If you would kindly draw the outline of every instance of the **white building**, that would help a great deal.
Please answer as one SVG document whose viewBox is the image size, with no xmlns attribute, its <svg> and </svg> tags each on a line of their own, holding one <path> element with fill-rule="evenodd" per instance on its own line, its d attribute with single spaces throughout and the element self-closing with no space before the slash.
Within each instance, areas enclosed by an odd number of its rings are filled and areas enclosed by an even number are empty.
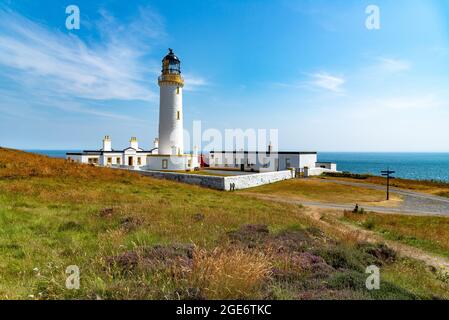
<svg viewBox="0 0 449 320">
<path fill-rule="evenodd" d="M 103 141 L 103 148 L 99 150 L 88 150 L 78 153 L 67 153 L 66 157 L 70 160 L 88 164 L 135 169 L 170 171 L 191 171 L 199 168 L 199 159 L 197 153 L 185 154 L 183 143 L 183 108 L 182 97 L 184 84 L 184 80 L 181 75 L 180 62 L 179 58 L 174 54 L 171 48 L 162 61 L 162 71 L 158 81 L 160 92 L 159 137 L 155 139 L 155 147 L 150 150 L 144 150 L 138 147 L 137 138 L 133 137 L 130 142 L 130 147 L 120 151 L 112 150 L 111 140 L 107 135 Z"/>
<path fill-rule="evenodd" d="M 162 71 L 159 77 L 158 82 L 160 89 L 159 137 L 159 142 L 157 154 L 148 155 L 146 169 L 150 170 L 187 171 L 194 170 L 199 168 L 199 161 L 198 156 L 195 152 L 190 154 L 184 154 L 183 138 L 183 103 L 182 99 L 184 83 L 184 80 L 181 75 L 180 61 L 178 57 L 174 54 L 172 49 L 169 49 L 169 53 L 162 59 Z"/>
<path fill-rule="evenodd" d="M 207 160 L 208 163 L 211 168 L 221 168 L 234 169 L 242 171 L 251 171 L 264 172 L 288 170 L 292 168 L 301 169 L 305 167 L 312 167 L 314 168 L 317 161 L 317 152 L 259 152 L 237 151 L 230 152 L 228 151 L 211 151 Z"/>
<path fill-rule="evenodd" d="M 140 148 L 136 137 L 131 138 L 129 147 L 123 150 L 112 150 L 112 142 L 109 136 L 106 136 L 103 141 L 103 148 L 99 150 L 87 150 L 77 153 L 67 153 L 66 156 L 68 160 L 89 164 L 103 166 L 139 169 L 147 165 L 147 157 L 158 151 L 156 147 L 150 150 L 144 150 Z"/>
<path fill-rule="evenodd" d="M 159 136 L 154 142 L 154 148 L 147 150 L 140 149 L 136 137 L 131 138 L 129 147 L 123 150 L 113 150 L 111 139 L 107 135 L 103 141 L 103 148 L 96 151 L 87 150 L 79 153 L 67 153 L 67 159 L 87 164 L 135 169 L 165 171 L 189 171 L 199 169 L 199 156 L 194 152 L 185 155 L 183 143 L 183 94 L 184 80 L 181 75 L 180 61 L 170 48 L 169 53 L 162 59 L 162 70 L 158 80 L 160 91 Z M 317 162 L 317 152 L 273 152 L 270 145 L 267 152 L 228 151 L 213 151 L 206 155 L 205 161 L 211 168 L 258 172 L 280 171 L 294 169 L 307 175 L 316 175 L 326 172 L 333 172 L 337 170 L 336 164 Z"/>
<path fill-rule="evenodd" d="M 285 152 L 259 152 L 237 151 L 211 151 L 206 160 L 210 168 L 217 169 L 234 170 L 256 172 L 267 172 L 280 171 L 294 169 L 298 172 L 303 173 L 307 176 L 315 175 L 319 175 L 325 172 L 337 172 L 337 167 L 335 163 L 321 162 L 317 162 L 317 152 L 303 152 L 299 151 Z"/>
</svg>

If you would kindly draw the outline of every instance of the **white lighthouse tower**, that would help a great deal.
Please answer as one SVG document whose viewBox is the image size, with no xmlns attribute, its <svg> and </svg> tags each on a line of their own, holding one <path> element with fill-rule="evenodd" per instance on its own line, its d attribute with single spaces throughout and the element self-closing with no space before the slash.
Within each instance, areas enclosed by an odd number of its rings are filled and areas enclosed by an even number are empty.
<svg viewBox="0 0 449 320">
<path fill-rule="evenodd" d="M 159 155 L 180 155 L 184 154 L 183 137 L 183 115 L 182 92 L 184 81 L 181 76 L 180 61 L 170 48 L 169 52 L 162 61 L 162 73 L 159 78 L 160 94 L 159 134 Z"/>
<path fill-rule="evenodd" d="M 159 135 L 155 142 L 155 147 L 158 149 L 157 154 L 148 155 L 147 164 L 146 169 L 154 170 L 179 171 L 189 171 L 194 170 L 199 167 L 198 155 L 194 152 L 185 155 L 183 135 L 183 111 L 182 92 L 184 85 L 184 80 L 181 75 L 180 62 L 179 58 L 174 54 L 172 49 L 169 49 L 169 53 L 162 59 L 162 72 L 158 79 L 158 83 L 160 87 Z"/>
</svg>

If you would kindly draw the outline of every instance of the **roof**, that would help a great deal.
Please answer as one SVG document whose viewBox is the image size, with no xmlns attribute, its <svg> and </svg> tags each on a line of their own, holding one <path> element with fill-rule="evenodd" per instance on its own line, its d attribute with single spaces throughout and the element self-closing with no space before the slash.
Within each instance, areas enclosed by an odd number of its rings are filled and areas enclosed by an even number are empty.
<svg viewBox="0 0 449 320">
<path fill-rule="evenodd" d="M 110 151 L 96 150 L 85 150 L 81 152 L 70 152 L 66 153 L 67 156 L 74 155 L 95 155 L 114 154 L 118 154 L 116 153 L 124 154 L 126 150 L 133 149 L 128 147 L 129 148 L 127 148 L 123 150 L 114 150 Z M 136 150 L 137 153 L 151 153 L 158 148 L 154 148 L 150 150 Z"/>
<path fill-rule="evenodd" d="M 280 154 L 282 155 L 287 154 L 300 155 L 313 154 L 317 154 L 317 152 L 303 151 L 297 151 L 293 152 L 285 151 L 276 152 L 260 151 L 210 151 L 210 153 L 219 153 L 223 154 L 230 153 L 235 154 L 239 153 L 250 154 Z"/>
<path fill-rule="evenodd" d="M 173 53 L 173 49 L 169 48 L 169 53 L 164 57 L 162 61 L 167 60 L 171 61 L 175 61 L 179 63 L 180 61 L 178 57 Z"/>
</svg>

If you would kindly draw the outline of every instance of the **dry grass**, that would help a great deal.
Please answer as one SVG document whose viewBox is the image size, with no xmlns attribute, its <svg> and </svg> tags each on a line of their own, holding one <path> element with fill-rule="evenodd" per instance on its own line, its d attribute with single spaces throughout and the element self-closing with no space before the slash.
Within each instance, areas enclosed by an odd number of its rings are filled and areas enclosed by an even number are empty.
<svg viewBox="0 0 449 320">
<path fill-rule="evenodd" d="M 114 172 L 112 170 L 81 164 L 69 162 L 63 159 L 58 159 L 26 152 L 4 148 L 0 147 L 0 178 L 7 179 L 12 179 L 36 177 L 40 178 L 45 177 L 60 178 L 67 177 L 85 179 L 94 179 L 104 181 L 116 181 L 117 177 L 130 178 L 132 175 L 126 171 Z"/>
<path fill-rule="evenodd" d="M 397 179 L 390 180 L 390 185 L 394 187 L 428 193 L 430 194 L 442 196 L 449 197 L 449 183 L 445 182 L 436 181 L 418 180 L 414 180 L 395 178 Z M 363 179 L 359 179 L 340 177 L 335 177 L 331 176 L 327 177 L 324 176 L 319 178 L 323 179 L 340 180 L 361 183 L 369 183 L 373 184 L 386 185 L 386 178 L 375 176 L 367 176 Z"/>
<path fill-rule="evenodd" d="M 210 252 L 198 248 L 194 251 L 193 260 L 193 266 L 188 281 L 191 286 L 201 288 L 206 299 L 261 299 L 262 287 L 266 281 L 270 278 L 271 272 L 271 265 L 268 258 L 264 253 L 255 251 L 246 251 L 241 249 L 229 248 L 217 248 Z"/>
<path fill-rule="evenodd" d="M 356 203 L 363 204 L 368 203 L 372 205 L 378 203 L 382 203 L 385 199 L 385 195 L 382 191 L 365 188 L 342 185 L 335 183 L 323 183 L 318 180 L 312 179 L 294 179 L 254 188 L 242 192 L 249 193 L 269 195 L 280 195 L 289 198 L 310 201 L 316 201 L 330 203 L 335 203 L 352 204 Z"/>
</svg>

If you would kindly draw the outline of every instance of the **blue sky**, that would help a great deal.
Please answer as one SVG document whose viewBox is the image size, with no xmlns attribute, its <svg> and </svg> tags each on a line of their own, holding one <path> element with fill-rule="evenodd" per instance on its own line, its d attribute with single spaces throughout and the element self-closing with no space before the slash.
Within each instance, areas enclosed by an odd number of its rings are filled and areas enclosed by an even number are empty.
<svg viewBox="0 0 449 320">
<path fill-rule="evenodd" d="M 184 93 L 185 127 L 190 130 L 193 120 L 201 120 L 204 128 L 229 129 L 234 128 L 279 129 L 279 148 L 287 150 L 349 151 L 449 151 L 449 3 L 445 1 L 420 0 L 370 1 L 333 0 L 287 1 L 121 1 L 61 1 L 1 0 L 0 5 L 0 146 L 31 149 L 73 149 L 98 148 L 104 134 L 111 134 L 115 148 L 126 146 L 130 136 L 137 136 L 143 146 L 149 147 L 157 135 L 158 115 L 158 88 L 156 79 L 160 70 L 160 61 L 170 46 L 181 59 L 186 85 Z M 81 10 L 81 30 L 66 30 L 65 7 L 75 3 Z M 365 7 L 375 3 L 380 8 L 381 30 L 367 30 Z"/>
</svg>

